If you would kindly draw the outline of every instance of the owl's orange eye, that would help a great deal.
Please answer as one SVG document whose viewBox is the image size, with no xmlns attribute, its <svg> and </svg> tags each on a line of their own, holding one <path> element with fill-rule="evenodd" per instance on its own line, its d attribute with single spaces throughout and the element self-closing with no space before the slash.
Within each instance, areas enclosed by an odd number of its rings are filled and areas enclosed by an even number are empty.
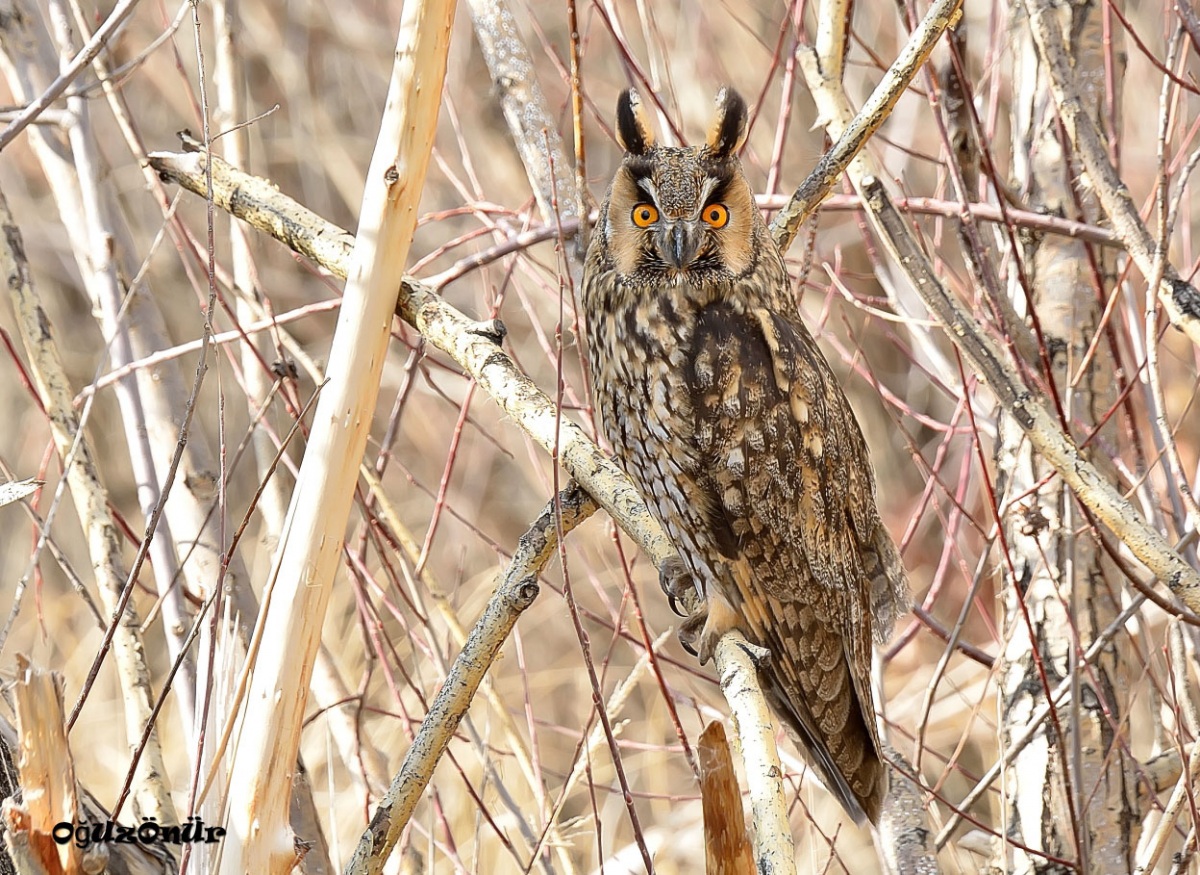
<svg viewBox="0 0 1200 875">
<path fill-rule="evenodd" d="M 640 228 L 646 228 L 653 224 L 658 220 L 659 216 L 658 210 L 652 205 L 648 203 L 642 203 L 635 206 L 632 212 L 632 220 L 635 225 Z"/>
<path fill-rule="evenodd" d="M 729 214 L 728 210 L 724 205 L 718 204 L 711 204 L 704 208 L 702 214 L 703 220 L 713 228 L 721 228 L 725 226 L 729 219 Z"/>
</svg>

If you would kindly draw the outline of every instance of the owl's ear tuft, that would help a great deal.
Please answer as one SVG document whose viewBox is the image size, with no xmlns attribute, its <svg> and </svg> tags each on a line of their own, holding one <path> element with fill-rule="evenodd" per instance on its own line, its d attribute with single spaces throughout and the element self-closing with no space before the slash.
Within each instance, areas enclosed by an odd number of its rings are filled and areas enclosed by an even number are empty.
<svg viewBox="0 0 1200 875">
<path fill-rule="evenodd" d="M 616 122 L 618 141 L 628 154 L 643 155 L 653 147 L 655 139 L 647 111 L 637 91 L 631 88 L 622 92 L 618 100 Z"/>
<path fill-rule="evenodd" d="M 715 101 L 716 107 L 714 120 L 708 132 L 707 141 L 708 147 L 715 157 L 726 158 L 736 154 L 745 141 L 748 131 L 748 108 L 740 94 L 730 87 L 722 87 L 718 93 Z"/>
</svg>

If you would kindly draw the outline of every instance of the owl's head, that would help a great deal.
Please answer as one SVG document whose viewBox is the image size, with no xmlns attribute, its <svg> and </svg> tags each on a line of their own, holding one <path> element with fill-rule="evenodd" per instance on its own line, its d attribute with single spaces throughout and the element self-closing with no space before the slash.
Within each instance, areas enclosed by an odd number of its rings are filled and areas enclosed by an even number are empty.
<svg viewBox="0 0 1200 875">
<path fill-rule="evenodd" d="M 731 88 L 722 88 L 717 96 L 714 118 L 704 145 L 686 147 L 658 146 L 646 111 L 636 90 L 623 91 L 617 106 L 617 136 L 627 153 L 611 185 L 604 226 L 609 258 L 618 275 L 642 280 L 685 279 L 698 283 L 710 278 L 733 279 L 754 267 L 754 253 L 762 237 L 762 220 L 737 154 L 747 135 L 748 110 L 744 99 Z"/>
</svg>

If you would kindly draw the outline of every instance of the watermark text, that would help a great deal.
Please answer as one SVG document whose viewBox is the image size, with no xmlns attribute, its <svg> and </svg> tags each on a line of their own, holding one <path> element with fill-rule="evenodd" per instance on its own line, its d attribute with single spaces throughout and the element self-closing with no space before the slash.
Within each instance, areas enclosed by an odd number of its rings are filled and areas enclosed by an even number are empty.
<svg viewBox="0 0 1200 875">
<path fill-rule="evenodd" d="M 152 845 L 157 844 L 181 845 L 188 844 L 214 844 L 226 834 L 226 830 L 218 826 L 206 826 L 200 817 L 190 817 L 181 825 L 161 825 L 153 818 L 144 818 L 140 825 L 119 824 L 110 821 L 73 823 L 64 821 L 56 824 L 52 831 L 52 836 L 55 842 L 63 846 L 72 840 L 79 849 L 86 849 L 94 845 L 107 843 Z"/>
</svg>

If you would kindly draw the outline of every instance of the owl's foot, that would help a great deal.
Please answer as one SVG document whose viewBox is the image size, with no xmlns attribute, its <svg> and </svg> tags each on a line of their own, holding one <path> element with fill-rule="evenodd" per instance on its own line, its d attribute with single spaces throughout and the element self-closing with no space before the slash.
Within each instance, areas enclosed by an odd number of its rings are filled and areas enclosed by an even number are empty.
<svg viewBox="0 0 1200 875">
<path fill-rule="evenodd" d="M 682 622 L 678 636 L 683 647 L 690 653 L 697 657 L 701 665 L 705 664 L 713 657 L 717 644 L 726 632 L 738 627 L 739 616 L 732 606 L 720 594 L 711 594 L 708 599 Z M 765 656 L 766 652 L 756 646 L 755 650 L 761 651 Z"/>
<path fill-rule="evenodd" d="M 684 600 L 685 606 L 690 599 L 698 598 L 700 594 L 695 582 L 678 555 L 672 555 L 662 562 L 659 568 L 660 585 L 667 597 L 672 610 L 677 616 L 688 617 L 688 612 L 680 607 L 679 601 Z"/>
</svg>

